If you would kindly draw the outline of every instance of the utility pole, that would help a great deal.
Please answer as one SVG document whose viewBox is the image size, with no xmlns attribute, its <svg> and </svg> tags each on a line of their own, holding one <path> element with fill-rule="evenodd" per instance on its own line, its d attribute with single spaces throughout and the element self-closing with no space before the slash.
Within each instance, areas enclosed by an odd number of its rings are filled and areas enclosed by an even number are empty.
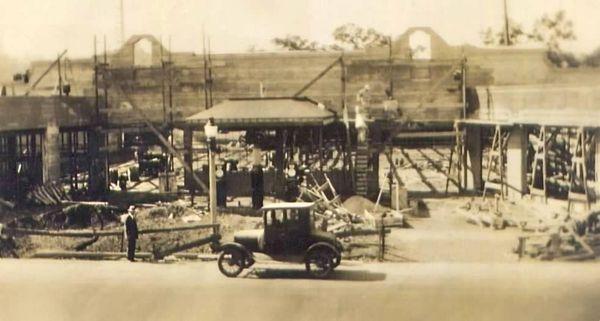
<svg viewBox="0 0 600 321">
<path fill-rule="evenodd" d="M 104 47 L 102 71 L 103 90 L 104 96 L 104 111 L 107 112 L 109 107 L 108 98 L 108 80 L 110 77 L 108 68 L 107 47 L 106 35 L 104 35 L 103 40 L 103 47 Z M 102 152 L 103 156 L 104 168 L 104 175 L 106 186 L 105 184 L 104 188 L 107 192 L 110 188 L 110 182 L 109 178 L 110 172 L 110 164 L 108 148 L 109 148 L 109 134 L 102 134 L 103 145 L 104 151 Z M 100 126 L 103 127 L 104 124 Z"/>
<path fill-rule="evenodd" d="M 467 107 L 466 92 L 466 88 L 467 74 L 466 76 L 467 68 L 467 59 L 468 58 L 464 57 L 463 58 L 461 66 L 461 90 L 463 106 L 463 119 L 466 119 L 467 113 Z"/>
<path fill-rule="evenodd" d="M 168 41 L 168 57 L 169 61 L 168 68 L 168 93 L 169 115 L 169 120 L 170 142 L 172 147 L 174 147 L 174 139 L 173 124 L 174 120 L 173 115 L 173 67 L 171 41 L 171 36 L 169 36 Z M 174 163 L 173 154 L 170 154 L 169 159 L 169 166 L 168 171 L 174 171 Z"/>
<path fill-rule="evenodd" d="M 100 121 L 99 120 L 100 116 L 99 107 L 99 98 L 98 77 L 98 67 L 97 46 L 97 39 L 95 35 L 94 36 L 94 80 L 95 102 L 95 113 L 96 111 L 95 125 L 98 125 Z"/>
<path fill-rule="evenodd" d="M 165 90 L 165 63 L 163 50 L 163 46 L 162 37 L 160 39 L 160 49 L 161 71 L 161 88 L 162 98 L 163 120 L 163 124 L 166 125 L 167 121 L 166 101 Z"/>
<path fill-rule="evenodd" d="M 511 43 L 510 36 L 509 21 L 507 7 L 507 0 L 503 0 L 504 7 L 504 11 L 505 29 L 505 42 L 506 46 L 508 46 L 512 45 Z"/>
<path fill-rule="evenodd" d="M 388 44 L 389 50 L 388 54 L 389 74 L 389 95 L 388 99 L 393 99 L 394 95 L 394 88 L 393 73 L 393 69 L 392 48 L 392 38 L 390 35 L 388 38 Z"/>
<path fill-rule="evenodd" d="M 61 66 L 61 61 L 60 63 L 61 58 L 60 55 L 57 59 L 58 63 L 57 62 L 58 78 L 59 96 L 60 97 L 62 97 L 62 83 Z"/>
<path fill-rule="evenodd" d="M 212 84 L 213 86 L 212 71 L 211 48 L 210 41 L 210 37 L 207 38 L 208 48 L 207 52 L 208 56 L 207 58 L 208 64 L 208 84 L 209 84 L 208 88 L 209 98 L 209 106 L 212 107 L 213 105 Z"/>
<path fill-rule="evenodd" d="M 169 124 L 167 118 L 166 102 L 165 91 L 165 70 L 166 64 L 164 58 L 163 47 L 162 36 L 160 39 L 160 49 L 161 71 L 161 95 L 162 99 L 163 119 L 163 127 L 168 129 Z M 167 160 L 167 165 L 165 171 L 165 186 L 167 191 L 170 191 L 170 184 L 169 180 L 170 180 L 169 176 L 170 166 L 169 164 L 170 156 Z M 163 147 L 163 151 L 165 151 L 167 147 Z"/>
<path fill-rule="evenodd" d="M 122 46 L 125 42 L 124 20 L 124 9 L 123 0 L 120 0 L 120 18 L 119 22 L 120 22 L 119 28 L 120 26 L 120 32 L 121 44 Z"/>
<path fill-rule="evenodd" d="M 203 65 L 204 77 L 204 81 L 203 88 L 204 86 L 204 91 L 205 109 L 209 109 L 208 85 L 208 74 L 207 76 L 208 70 L 208 64 L 206 54 L 206 41 L 204 29 L 203 30 L 203 34 L 202 38 L 203 42 Z"/>
</svg>

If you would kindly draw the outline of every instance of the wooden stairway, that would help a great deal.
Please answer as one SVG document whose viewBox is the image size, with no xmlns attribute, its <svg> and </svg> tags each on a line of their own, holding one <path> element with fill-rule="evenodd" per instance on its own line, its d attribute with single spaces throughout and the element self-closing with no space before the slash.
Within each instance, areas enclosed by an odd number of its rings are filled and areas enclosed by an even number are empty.
<svg viewBox="0 0 600 321">
<path fill-rule="evenodd" d="M 369 163 L 368 165 L 370 154 L 369 156 L 369 152 L 368 143 L 364 143 L 360 144 L 356 147 L 355 166 L 354 171 L 355 169 L 356 194 L 363 196 L 367 196 L 368 190 L 368 179 Z"/>
</svg>

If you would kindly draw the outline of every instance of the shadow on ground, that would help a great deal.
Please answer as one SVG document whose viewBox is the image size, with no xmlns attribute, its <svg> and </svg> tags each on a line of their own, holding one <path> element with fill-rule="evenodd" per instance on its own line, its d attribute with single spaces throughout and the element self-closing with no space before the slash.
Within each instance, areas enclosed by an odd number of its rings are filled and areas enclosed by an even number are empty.
<svg viewBox="0 0 600 321">
<path fill-rule="evenodd" d="M 304 269 L 276 269 L 254 268 L 247 274 L 243 276 L 243 278 L 252 279 L 313 279 Z M 364 270 L 334 270 L 327 280 L 360 281 L 384 281 L 386 278 L 386 274 L 382 273 L 375 273 Z"/>
</svg>

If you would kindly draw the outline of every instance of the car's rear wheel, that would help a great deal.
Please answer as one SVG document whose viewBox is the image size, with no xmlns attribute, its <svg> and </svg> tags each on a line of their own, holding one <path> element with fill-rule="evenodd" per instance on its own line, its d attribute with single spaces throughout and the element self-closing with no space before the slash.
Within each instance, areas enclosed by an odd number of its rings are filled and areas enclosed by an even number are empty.
<svg viewBox="0 0 600 321">
<path fill-rule="evenodd" d="M 327 249 L 314 249 L 307 254 L 305 262 L 306 269 L 309 274 L 314 277 L 319 278 L 326 278 L 333 270 L 335 266 L 334 262 L 336 255 L 331 250 Z"/>
<path fill-rule="evenodd" d="M 221 273 L 228 277 L 235 277 L 239 275 L 243 271 L 244 267 L 244 256 L 242 251 L 234 249 L 228 248 L 223 251 L 220 255 L 218 259 L 218 266 Z"/>
</svg>

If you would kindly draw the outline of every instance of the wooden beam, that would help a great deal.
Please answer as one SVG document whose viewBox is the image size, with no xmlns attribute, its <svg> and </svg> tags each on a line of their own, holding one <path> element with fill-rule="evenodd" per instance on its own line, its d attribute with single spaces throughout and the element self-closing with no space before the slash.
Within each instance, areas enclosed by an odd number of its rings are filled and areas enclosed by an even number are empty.
<svg viewBox="0 0 600 321">
<path fill-rule="evenodd" d="M 301 95 L 303 93 L 322 77 L 337 64 L 342 60 L 343 55 L 341 55 L 341 56 L 337 58 L 329 65 L 315 77 L 299 90 L 293 95 L 293 97 L 297 97 Z"/>
<path fill-rule="evenodd" d="M 67 53 L 67 50 L 64 50 L 58 57 L 58 58 L 51 63 L 48 67 L 32 85 L 27 91 L 24 95 L 24 96 L 28 96 L 32 90 L 36 88 L 36 87 L 43 78 L 51 71 L 53 67 L 57 65 L 62 57 Z"/>
<path fill-rule="evenodd" d="M 174 253 L 184 251 L 193 248 L 205 245 L 210 243 L 214 243 L 218 242 L 221 238 L 221 236 L 217 234 L 213 234 L 213 235 L 192 241 L 184 244 L 178 245 L 162 250 L 158 250 L 153 253 L 154 259 L 161 259 L 165 257 Z"/>
<path fill-rule="evenodd" d="M 184 168 L 186 170 L 190 172 L 195 182 L 202 188 L 204 192 L 208 192 L 208 187 L 202 181 L 193 171 L 188 165 L 185 161 L 184 157 L 177 151 L 173 147 L 169 141 L 156 128 L 148 119 L 148 118 L 145 114 L 129 96 L 123 89 L 120 90 L 124 97 L 126 101 L 128 101 L 134 110 L 138 112 L 141 117 L 143 121 L 159 139 L 163 146 L 167 148 L 171 154 L 175 156 Z"/>
<path fill-rule="evenodd" d="M 416 164 L 404 150 L 405 149 L 400 149 L 401 152 L 403 156 L 415 170 L 419 176 L 422 182 L 435 193 L 437 193 L 438 192 L 436 188 L 429 182 L 420 170 Z"/>
<path fill-rule="evenodd" d="M 18 228 L 4 227 L 1 233 L 21 235 L 34 235 L 56 237 L 66 237 L 83 238 L 115 236 L 123 235 L 123 229 L 114 230 L 100 231 L 93 230 L 63 231 L 42 230 Z M 178 226 L 163 228 L 158 228 L 144 229 L 139 231 L 138 234 L 149 234 L 164 233 L 180 231 L 204 229 L 211 229 L 220 226 L 217 224 L 194 224 L 196 225 Z"/>
<path fill-rule="evenodd" d="M 433 167 L 440 173 L 447 177 L 457 188 L 461 188 L 460 187 L 457 181 L 446 173 L 438 164 L 436 164 L 434 160 L 424 153 L 421 149 L 417 149 L 418 152 L 427 160 L 429 164 Z"/>
</svg>

